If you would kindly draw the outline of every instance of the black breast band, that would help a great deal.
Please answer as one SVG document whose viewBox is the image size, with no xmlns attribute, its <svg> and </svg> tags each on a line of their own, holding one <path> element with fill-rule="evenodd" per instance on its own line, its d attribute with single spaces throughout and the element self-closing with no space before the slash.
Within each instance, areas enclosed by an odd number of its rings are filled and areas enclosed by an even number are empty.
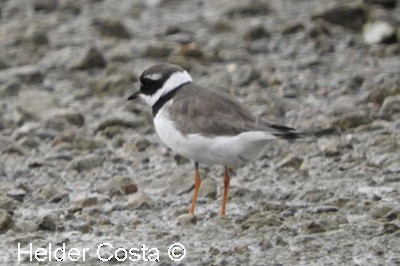
<svg viewBox="0 0 400 266">
<path fill-rule="evenodd" d="M 184 83 L 172 90 L 158 99 L 158 100 L 152 107 L 152 111 L 153 117 L 155 117 L 160 109 L 164 106 L 164 104 L 170 100 L 175 94 L 175 93 L 185 85 L 189 83 L 191 81 Z"/>
</svg>

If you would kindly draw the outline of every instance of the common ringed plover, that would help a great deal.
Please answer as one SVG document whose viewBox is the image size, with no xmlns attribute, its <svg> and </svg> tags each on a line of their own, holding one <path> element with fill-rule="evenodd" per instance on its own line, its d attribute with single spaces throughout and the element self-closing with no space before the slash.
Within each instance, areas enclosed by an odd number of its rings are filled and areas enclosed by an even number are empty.
<svg viewBox="0 0 400 266">
<path fill-rule="evenodd" d="M 201 182 L 199 171 L 199 163 L 210 165 L 224 165 L 224 191 L 221 212 L 221 216 L 225 216 L 230 180 L 228 166 L 241 166 L 258 158 L 266 143 L 273 139 L 295 139 L 302 136 L 295 129 L 263 120 L 253 115 L 239 103 L 236 99 L 225 93 L 195 84 L 188 72 L 176 65 L 165 63 L 161 63 L 147 69 L 140 75 L 140 88 L 127 99 L 132 100 L 140 96 L 152 109 L 153 119 L 155 128 L 161 140 L 171 149 L 175 152 L 194 161 L 195 174 L 193 198 L 189 213 L 194 214 L 196 203 Z"/>
</svg>

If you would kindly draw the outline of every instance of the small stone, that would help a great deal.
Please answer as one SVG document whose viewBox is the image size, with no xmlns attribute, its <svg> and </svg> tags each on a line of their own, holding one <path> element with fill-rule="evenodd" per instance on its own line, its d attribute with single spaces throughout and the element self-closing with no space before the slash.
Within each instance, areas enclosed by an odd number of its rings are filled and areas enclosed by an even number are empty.
<svg viewBox="0 0 400 266">
<path fill-rule="evenodd" d="M 60 193 L 59 192 L 55 186 L 49 184 L 45 184 L 40 190 L 40 196 L 48 200 L 52 198 L 56 195 Z"/>
<path fill-rule="evenodd" d="M 134 209 L 149 209 L 154 205 L 152 199 L 147 195 L 141 192 L 137 192 L 139 193 L 136 193 L 129 195 L 128 202 L 128 207 Z"/>
<path fill-rule="evenodd" d="M 94 196 L 86 196 L 80 199 L 76 200 L 76 203 L 75 201 L 76 206 L 81 207 L 81 208 L 94 206 L 98 204 L 99 202 L 98 197 Z"/>
<path fill-rule="evenodd" d="M 184 213 L 186 214 L 182 214 L 177 217 L 178 223 L 178 225 L 186 225 L 190 224 L 195 225 L 197 222 L 197 216 L 193 214 L 189 213 Z"/>
<path fill-rule="evenodd" d="M 239 245 L 234 247 L 234 252 L 237 254 L 242 255 L 246 253 L 250 252 L 249 248 L 248 246 L 244 244 L 245 245 Z"/>
<path fill-rule="evenodd" d="M 257 25 L 249 29 L 244 33 L 243 38 L 246 41 L 252 41 L 256 40 L 263 39 L 270 37 L 270 35 L 265 28 L 261 25 Z"/>
<path fill-rule="evenodd" d="M 321 152 L 327 157 L 337 156 L 341 154 L 341 143 L 339 139 L 327 139 L 323 138 L 318 140 L 318 145 Z"/>
<path fill-rule="evenodd" d="M 137 186 L 130 177 L 124 176 L 116 175 L 109 180 L 104 187 L 104 189 L 110 196 L 119 195 L 126 195 L 136 193 L 138 189 Z"/>
<path fill-rule="evenodd" d="M 7 196 L 15 200 L 20 201 L 22 202 L 24 199 L 27 193 L 25 190 L 21 189 L 14 189 L 12 190 L 8 192 L 7 191 Z"/>
<path fill-rule="evenodd" d="M 138 151 L 141 152 L 146 150 L 151 144 L 152 143 L 148 140 L 144 138 L 142 139 L 140 139 L 135 142 L 135 146 Z"/>
<path fill-rule="evenodd" d="M 386 97 L 379 112 L 379 115 L 382 117 L 386 118 L 390 118 L 395 114 L 400 113 L 400 95 L 397 95 L 393 96 Z"/>
<path fill-rule="evenodd" d="M 76 170 L 79 172 L 87 171 L 92 169 L 103 165 L 104 159 L 105 158 L 92 154 L 88 155 L 75 158 L 69 165 L 68 168 L 71 168 Z"/>
<path fill-rule="evenodd" d="M 168 45 L 163 43 L 156 43 L 158 44 L 148 45 L 143 54 L 143 56 L 150 58 L 157 59 L 165 58 L 169 56 L 174 49 Z"/>
<path fill-rule="evenodd" d="M 18 142 L 19 146 L 20 144 L 23 148 L 31 150 L 36 149 L 40 146 L 41 142 L 39 138 L 34 136 L 23 136 Z"/>
<path fill-rule="evenodd" d="M 335 6 L 332 8 L 327 9 L 321 12 L 316 13 L 312 15 L 312 19 L 322 19 L 330 23 L 354 30 L 361 30 L 363 25 L 367 19 L 367 11 L 363 6 L 359 5 L 341 5 L 339 6 Z"/>
<path fill-rule="evenodd" d="M 270 11 L 270 6 L 265 2 L 264 2 L 257 0 L 253 0 L 241 5 L 237 5 L 226 13 L 228 17 L 241 16 L 254 16 L 267 15 Z"/>
<path fill-rule="evenodd" d="M 40 46 L 43 45 L 47 45 L 49 42 L 47 35 L 47 30 L 43 28 L 31 27 L 28 31 L 26 35 L 27 40 L 34 45 Z"/>
<path fill-rule="evenodd" d="M 392 211 L 394 206 L 391 206 L 393 205 L 386 202 L 380 202 L 378 203 L 370 209 L 369 213 L 370 217 L 376 220 L 385 218 L 386 215 L 391 211 Z"/>
<path fill-rule="evenodd" d="M 102 141 L 91 138 L 85 137 L 77 137 L 73 139 L 73 146 L 75 149 L 82 150 L 94 150 L 104 148 L 106 147 L 106 144 Z"/>
<path fill-rule="evenodd" d="M 20 91 L 21 85 L 19 82 L 15 81 L 8 81 L 8 82 L 0 84 L 0 97 L 9 97 L 16 96 L 18 95 Z"/>
<path fill-rule="evenodd" d="M 83 114 L 74 110 L 64 109 L 57 109 L 48 113 L 47 123 L 65 122 L 66 123 L 80 127 L 84 125 L 85 120 Z"/>
<path fill-rule="evenodd" d="M 11 224 L 12 224 L 13 220 L 11 215 L 5 211 L 0 209 L 0 233 L 1 233 L 8 229 Z"/>
<path fill-rule="evenodd" d="M 383 234 L 393 234 L 395 232 L 400 230 L 400 226 L 396 225 L 398 224 L 392 223 L 385 223 L 382 231 Z"/>
<path fill-rule="evenodd" d="M 331 103 L 325 108 L 325 112 L 330 115 L 339 115 L 353 112 L 357 111 L 357 101 L 356 97 L 354 97 L 346 95 L 342 95 L 338 97 Z"/>
<path fill-rule="evenodd" d="M 188 57 L 200 59 L 204 58 L 205 56 L 203 52 L 200 48 L 198 44 L 194 42 L 180 46 L 179 54 L 185 57 Z"/>
<path fill-rule="evenodd" d="M 199 190 L 199 197 L 209 198 L 212 199 L 216 199 L 217 195 L 217 185 L 214 179 L 210 178 L 203 179 Z"/>
<path fill-rule="evenodd" d="M 355 112 L 346 114 L 340 116 L 332 122 L 332 126 L 337 127 L 343 131 L 344 131 L 372 122 L 372 118 L 367 114 L 363 112 Z"/>
<path fill-rule="evenodd" d="M 396 8 L 398 1 L 399 0 L 364 0 L 363 2 L 367 4 L 374 5 L 379 5 L 389 9 L 393 9 Z"/>
<path fill-rule="evenodd" d="M 39 224 L 38 226 L 40 230 L 49 231 L 56 231 L 57 227 L 56 221 L 52 215 L 45 215 L 40 219 Z"/>
<path fill-rule="evenodd" d="M 27 90 L 25 91 L 21 91 L 18 96 L 17 103 L 20 110 L 24 113 L 30 116 L 41 118 L 47 115 L 48 110 L 54 108 L 56 104 L 53 94 L 49 92 L 41 90 Z"/>
<path fill-rule="evenodd" d="M 44 77 L 42 73 L 39 69 L 37 65 L 22 65 L 24 66 L 19 66 L 5 69 L 0 71 L 0 83 L 5 82 L 12 80 L 17 80 L 23 83 L 30 84 L 39 84 L 43 82 Z"/>
<path fill-rule="evenodd" d="M 105 18 L 107 19 L 94 19 L 93 24 L 97 31 L 98 31 L 104 36 L 116 38 L 121 39 L 129 39 L 131 36 L 129 32 L 128 32 L 126 28 L 120 20 L 109 18 Z"/>
<path fill-rule="evenodd" d="M 383 21 L 375 21 L 377 22 L 368 23 L 364 25 L 363 30 L 363 36 L 365 43 L 369 44 L 388 43 L 392 43 L 396 42 L 396 28 L 392 25 L 387 22 Z"/>
<path fill-rule="evenodd" d="M 34 10 L 38 12 L 40 12 L 49 13 L 54 11 L 57 10 L 58 4 L 58 0 L 34 0 L 33 5 Z"/>
<path fill-rule="evenodd" d="M 95 132 L 97 132 L 111 126 L 118 126 L 132 128 L 134 129 L 142 126 L 146 125 L 146 120 L 143 118 L 137 116 L 132 113 L 128 112 L 114 112 L 107 117 L 101 120 L 98 126 L 96 127 Z"/>
<path fill-rule="evenodd" d="M 284 158 L 279 162 L 278 167 L 281 168 L 290 168 L 299 169 L 303 162 L 303 159 L 295 155 L 290 154 Z"/>
<path fill-rule="evenodd" d="M 243 66 L 238 69 L 238 70 L 233 72 L 232 78 L 232 82 L 233 86 L 238 87 L 245 86 L 249 84 L 260 77 L 260 72 L 254 68 L 250 66 Z"/>
<path fill-rule="evenodd" d="M 90 89 L 92 94 L 97 95 L 101 93 L 105 93 L 109 94 L 114 95 L 124 96 L 126 93 L 131 87 L 132 82 L 126 75 L 116 74 L 110 76 L 90 79 L 88 82 L 88 86 Z"/>
<path fill-rule="evenodd" d="M 76 62 L 72 64 L 71 69 L 82 70 L 86 70 L 96 68 L 105 68 L 107 64 L 106 60 L 102 54 L 98 49 L 94 47 L 91 47 L 85 51 L 80 56 L 76 58 Z"/>
<path fill-rule="evenodd" d="M 304 24 L 300 22 L 290 22 L 283 26 L 283 27 L 281 31 L 283 35 L 293 34 L 304 30 L 305 28 Z"/>
<path fill-rule="evenodd" d="M 389 221 L 400 220 L 400 207 L 397 207 L 390 211 L 385 215 L 385 220 Z"/>
</svg>

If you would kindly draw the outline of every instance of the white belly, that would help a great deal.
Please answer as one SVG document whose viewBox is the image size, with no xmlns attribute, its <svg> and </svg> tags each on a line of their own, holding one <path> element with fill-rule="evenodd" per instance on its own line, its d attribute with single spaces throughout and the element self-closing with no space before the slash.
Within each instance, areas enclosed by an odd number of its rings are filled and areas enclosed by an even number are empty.
<svg viewBox="0 0 400 266">
<path fill-rule="evenodd" d="M 274 136 L 262 131 L 256 131 L 246 132 L 233 136 L 224 136 L 209 138 L 205 137 L 200 134 L 194 134 L 182 135 L 176 128 L 163 107 L 157 114 L 154 120 L 155 128 L 159 136 L 164 143 L 175 152 L 181 155 L 197 162 L 210 165 L 217 164 L 221 165 L 238 166 L 243 165 L 258 158 L 267 141 L 275 138 Z"/>
</svg>

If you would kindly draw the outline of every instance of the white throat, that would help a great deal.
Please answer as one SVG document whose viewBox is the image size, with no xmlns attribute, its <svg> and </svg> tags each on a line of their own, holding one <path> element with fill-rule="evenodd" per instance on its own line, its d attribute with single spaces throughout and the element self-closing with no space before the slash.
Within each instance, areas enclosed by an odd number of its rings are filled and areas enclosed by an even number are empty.
<svg viewBox="0 0 400 266">
<path fill-rule="evenodd" d="M 165 95 L 169 92 L 185 83 L 190 82 L 192 82 L 192 78 L 190 76 L 187 72 L 188 71 L 184 71 L 180 72 L 176 72 L 171 75 L 164 84 L 162 88 L 158 89 L 153 95 L 147 95 L 141 94 L 140 97 L 146 101 L 146 102 L 149 106 L 153 106 L 161 97 Z"/>
</svg>

